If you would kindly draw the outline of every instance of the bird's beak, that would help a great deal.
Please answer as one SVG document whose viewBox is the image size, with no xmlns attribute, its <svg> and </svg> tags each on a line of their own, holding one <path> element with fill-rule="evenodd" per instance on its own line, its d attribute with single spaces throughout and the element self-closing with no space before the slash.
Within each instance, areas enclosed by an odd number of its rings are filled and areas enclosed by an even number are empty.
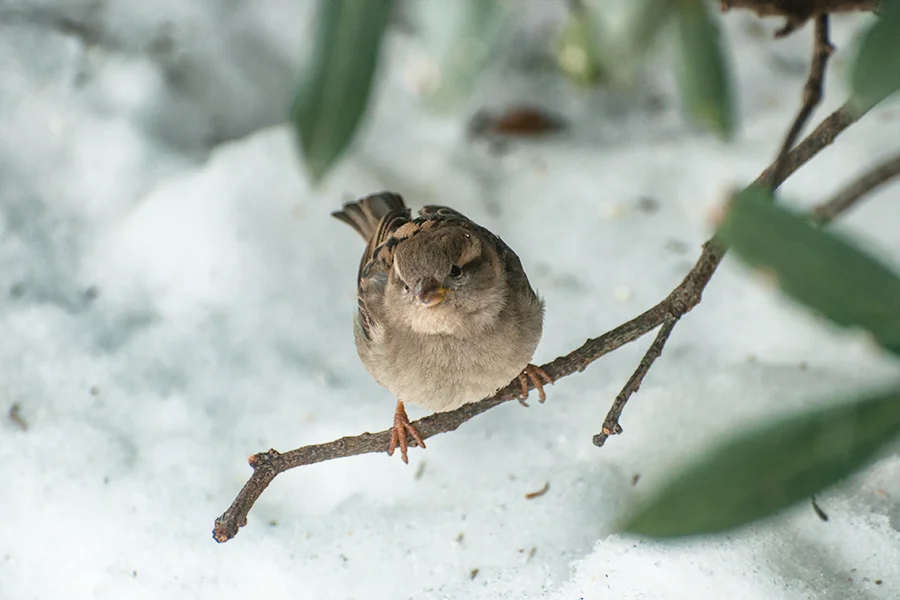
<svg viewBox="0 0 900 600">
<path fill-rule="evenodd" d="M 444 301 L 446 294 L 448 290 L 440 285 L 435 279 L 429 278 L 419 281 L 414 290 L 418 304 L 424 307 L 433 307 Z"/>
</svg>

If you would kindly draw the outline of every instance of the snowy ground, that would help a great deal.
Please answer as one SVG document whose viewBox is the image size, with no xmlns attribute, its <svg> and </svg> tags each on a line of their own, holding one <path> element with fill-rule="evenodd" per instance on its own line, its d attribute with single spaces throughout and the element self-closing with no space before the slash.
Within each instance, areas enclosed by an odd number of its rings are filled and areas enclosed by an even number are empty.
<svg viewBox="0 0 900 600">
<path fill-rule="evenodd" d="M 462 114 L 434 116 L 403 86 L 416 43 L 398 35 L 391 38 L 389 74 L 361 143 L 321 189 L 312 189 L 299 166 L 289 130 L 282 124 L 307 33 L 308 1 L 0 1 L 0 426 L 0 598 L 222 598 L 360 599 L 433 598 L 663 599 L 900 598 L 900 460 L 894 454 L 820 499 L 827 524 L 804 505 L 768 523 L 713 539 L 663 544 L 613 534 L 616 521 L 693 450 L 733 427 L 896 378 L 897 370 L 856 335 L 830 331 L 726 261 L 697 309 L 678 326 L 668 348 L 623 416 L 624 433 L 599 450 L 590 444 L 611 402 L 650 340 L 627 347 L 551 387 L 549 401 L 526 410 L 511 402 L 412 452 L 410 466 L 377 454 L 307 467 L 279 476 L 257 504 L 237 538 L 221 546 L 210 539 L 211 526 L 249 475 L 246 456 L 273 446 L 282 450 L 390 425 L 394 399 L 371 380 L 356 357 L 350 329 L 360 241 L 327 214 L 346 199 L 384 188 L 401 191 L 412 205 L 448 203 L 493 229 L 517 250 L 549 308 L 537 362 L 545 362 L 650 307 L 681 279 L 710 231 L 708 216 L 730 187 L 748 182 L 769 162 L 801 95 L 810 31 L 774 43 L 747 15 L 729 15 L 740 85 L 742 128 L 738 142 L 727 146 L 683 127 L 666 76 L 652 80 L 663 106 L 651 112 L 645 91 L 621 98 L 509 78 L 484 94 L 489 100 L 540 99 L 578 123 L 577 132 L 540 143 L 517 144 L 499 158 L 465 142 Z M 783 188 L 798 205 L 820 201 L 864 167 L 897 148 L 900 107 L 895 103 L 868 116 Z M 879 194 L 840 223 L 891 264 L 900 267 L 900 215 L 896 188 Z M 828 81 L 828 111 L 844 98 L 842 51 Z M 861 21 L 840 20 L 833 35 L 838 46 L 849 46 Z M 17 403 L 28 430 L 4 416 Z M 642 197 L 658 201 L 658 211 L 646 212 Z M 546 496 L 524 499 L 549 481 Z"/>
</svg>

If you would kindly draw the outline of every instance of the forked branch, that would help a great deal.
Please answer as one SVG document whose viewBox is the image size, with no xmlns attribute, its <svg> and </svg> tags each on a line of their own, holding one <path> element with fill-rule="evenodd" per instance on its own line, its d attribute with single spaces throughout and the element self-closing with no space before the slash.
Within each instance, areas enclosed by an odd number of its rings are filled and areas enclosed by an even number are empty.
<svg viewBox="0 0 900 600">
<path fill-rule="evenodd" d="M 706 243 L 700 259 L 688 277 L 694 276 L 691 285 L 678 286 L 696 295 L 685 305 L 672 303 L 673 311 L 640 363 L 637 369 L 616 398 L 604 421 L 601 431 L 593 437 L 593 443 L 601 447 L 608 437 L 622 432 L 619 418 L 630 397 L 637 392 L 644 377 L 654 362 L 661 354 L 675 325 L 684 313 L 700 300 L 700 294 L 725 254 L 725 249 L 714 239 Z M 796 162 L 805 155 L 790 152 L 815 109 L 822 99 L 825 74 L 828 60 L 833 51 L 829 38 L 829 18 L 826 14 L 817 17 L 815 23 L 813 54 L 810 70 L 803 92 L 802 105 L 781 145 L 773 165 L 753 183 L 775 190 L 801 163 Z M 698 277 L 695 271 L 702 267 L 705 277 Z"/>
<path fill-rule="evenodd" d="M 783 181 L 784 160 L 790 150 L 794 145 L 803 128 L 822 99 L 827 62 L 834 50 L 829 38 L 829 18 L 826 13 L 816 18 L 815 22 L 813 56 L 810 72 L 804 87 L 802 105 L 782 144 L 775 162 L 773 181 Z"/>
<path fill-rule="evenodd" d="M 751 10 L 761 17 L 770 16 L 780 16 L 785 18 L 785 25 L 776 33 L 776 37 L 786 36 L 805 24 L 808 19 L 831 13 L 858 11 L 873 11 L 878 9 L 883 0 L 720 0 L 720 4 L 723 11 L 739 8 Z"/>
<path fill-rule="evenodd" d="M 683 315 L 700 301 L 701 294 L 724 255 L 724 247 L 713 238 L 706 243 L 698 261 L 678 287 L 662 302 L 635 318 L 596 338 L 589 339 L 580 348 L 541 367 L 555 380 L 579 372 L 601 357 L 643 336 L 663 324 L 671 321 L 674 315 Z M 247 516 L 254 503 L 277 475 L 292 468 L 355 455 L 385 452 L 390 440 L 390 430 L 342 438 L 328 443 L 312 445 L 281 453 L 273 449 L 253 456 L 248 460 L 254 471 L 228 509 L 216 521 L 212 537 L 223 543 L 234 537 L 247 520 Z M 415 422 L 415 426 L 424 438 L 455 430 L 466 421 L 503 403 L 517 398 L 522 389 L 517 379 L 491 397 L 450 412 L 436 413 Z M 842 107 L 828 117 L 802 142 L 787 155 L 783 177 L 787 177 L 828 145 L 856 120 L 846 108 Z M 757 183 L 781 183 L 773 178 L 771 166 L 757 179 Z"/>
</svg>

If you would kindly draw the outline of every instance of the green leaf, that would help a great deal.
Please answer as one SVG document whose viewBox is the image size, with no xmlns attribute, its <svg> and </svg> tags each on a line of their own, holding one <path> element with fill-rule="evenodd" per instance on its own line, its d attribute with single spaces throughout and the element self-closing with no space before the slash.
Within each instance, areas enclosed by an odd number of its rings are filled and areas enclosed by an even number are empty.
<svg viewBox="0 0 900 600">
<path fill-rule="evenodd" d="M 900 89 L 900 0 L 884 0 L 879 19 L 866 33 L 862 40 L 851 74 L 853 92 L 850 103 L 850 108 L 856 116 L 862 115 L 883 100 Z"/>
<path fill-rule="evenodd" d="M 595 83 L 600 80 L 603 74 L 601 65 L 599 45 L 601 41 L 600 24 L 592 11 L 593 6 L 581 6 L 581 8 L 570 11 L 569 20 L 562 33 L 558 55 L 558 62 L 563 72 L 579 84 L 589 85 Z"/>
<path fill-rule="evenodd" d="M 638 534 L 657 537 L 671 537 L 711 533 L 726 530 L 772 514 L 823 489 L 847 476 L 864 465 L 882 446 L 900 433 L 900 388 L 855 402 L 782 419 L 741 434 L 729 441 L 711 449 L 696 463 L 686 469 L 651 499 L 625 526 L 625 530 Z"/>
<path fill-rule="evenodd" d="M 498 53 L 499 49 L 511 31 L 512 17 L 520 13 L 517 9 L 518 3 L 494 0 L 433 0 L 407 3 L 411 13 L 415 15 L 418 29 L 425 45 L 423 57 L 434 66 L 435 74 L 430 82 L 422 86 L 425 99 L 429 106 L 440 111 L 448 111 L 460 108 L 471 95 L 480 77 Z"/>
<path fill-rule="evenodd" d="M 634 10 L 629 21 L 630 40 L 635 51 L 642 54 L 648 51 L 664 26 L 671 18 L 675 1 L 671 0 L 637 0 L 632 3 Z"/>
<path fill-rule="evenodd" d="M 727 140 L 733 136 L 735 126 L 732 84 L 724 49 L 721 42 L 718 21 L 711 15 L 709 4 L 706 0 L 678 0 L 674 5 L 677 24 L 678 62 L 676 69 L 683 106 L 691 119 Z"/>
<path fill-rule="evenodd" d="M 735 199 L 719 229 L 719 237 L 749 264 L 772 274 L 784 292 L 815 310 L 838 325 L 860 327 L 870 332 L 884 348 L 900 355 L 900 278 L 888 268 L 838 236 L 820 229 L 804 218 L 773 204 L 770 191 L 751 186 Z"/>
<path fill-rule="evenodd" d="M 292 121 L 302 149 L 305 162 L 313 180 L 319 181 L 348 147 L 353 139 L 367 106 L 373 77 L 376 70 L 381 42 L 394 0 L 319 0 L 318 14 L 312 59 L 298 88 L 292 113 Z"/>
</svg>

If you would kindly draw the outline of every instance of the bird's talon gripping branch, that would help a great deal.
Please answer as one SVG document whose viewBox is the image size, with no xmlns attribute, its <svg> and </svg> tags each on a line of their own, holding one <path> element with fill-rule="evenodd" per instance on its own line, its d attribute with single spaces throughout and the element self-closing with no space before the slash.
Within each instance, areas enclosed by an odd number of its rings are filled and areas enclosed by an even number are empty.
<svg viewBox="0 0 900 600">
<path fill-rule="evenodd" d="M 544 403 L 546 399 L 546 394 L 543 388 L 544 383 L 552 384 L 553 380 L 547 372 L 541 368 L 532 364 L 528 364 L 519 375 L 519 381 L 522 389 L 522 393 L 519 399 L 520 404 L 527 407 L 526 400 L 529 394 L 529 389 L 528 385 L 529 379 L 539 394 L 539 402 Z"/>
<path fill-rule="evenodd" d="M 407 434 L 411 435 L 418 446 L 424 449 L 426 446 L 423 439 L 417 430 L 410 422 L 402 401 L 398 401 L 395 413 L 391 439 L 387 455 L 392 456 L 398 444 L 401 451 L 401 458 L 404 463 L 408 465 L 408 443 Z"/>
</svg>

